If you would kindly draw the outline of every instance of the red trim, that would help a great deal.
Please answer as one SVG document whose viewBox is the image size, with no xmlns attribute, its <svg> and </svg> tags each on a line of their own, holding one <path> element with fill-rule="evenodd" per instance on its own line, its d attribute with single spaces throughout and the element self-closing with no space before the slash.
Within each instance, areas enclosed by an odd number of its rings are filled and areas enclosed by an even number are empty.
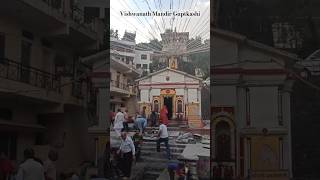
<svg viewBox="0 0 320 180">
<path fill-rule="evenodd" d="M 110 77 L 110 73 L 108 72 L 94 72 L 90 74 L 90 77 L 97 78 L 106 78 Z"/>
<path fill-rule="evenodd" d="M 234 107 L 222 106 L 213 106 L 211 109 L 212 112 L 215 113 L 221 112 L 225 112 L 229 113 L 234 114 Z"/>
<path fill-rule="evenodd" d="M 139 84 L 139 86 L 145 86 L 160 85 L 199 85 L 199 83 L 151 83 L 149 84 Z"/>
<path fill-rule="evenodd" d="M 233 68 L 212 68 L 211 70 L 211 74 L 214 75 L 232 74 L 236 74 L 251 75 L 280 75 L 287 74 L 287 72 L 283 69 L 251 69 Z"/>
</svg>

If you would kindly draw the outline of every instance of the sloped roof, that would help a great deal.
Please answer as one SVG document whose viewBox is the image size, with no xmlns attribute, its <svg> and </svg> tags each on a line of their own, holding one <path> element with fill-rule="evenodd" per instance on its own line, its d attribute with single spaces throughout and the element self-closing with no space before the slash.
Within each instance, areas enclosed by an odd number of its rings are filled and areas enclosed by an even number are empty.
<svg viewBox="0 0 320 180">
<path fill-rule="evenodd" d="M 157 74 L 167 71 L 171 71 L 176 73 L 181 74 L 185 76 L 187 76 L 193 79 L 195 79 L 200 81 L 204 80 L 202 79 L 197 77 L 189 74 L 185 72 L 173 69 L 167 67 L 167 68 L 162 69 L 158 71 L 151 73 L 146 76 L 143 77 L 136 80 L 134 81 L 139 81 L 150 78 L 151 77 Z"/>
<path fill-rule="evenodd" d="M 300 60 L 296 54 L 291 53 L 281 50 L 275 48 L 258 42 L 248 39 L 246 36 L 233 32 L 215 28 L 213 29 L 212 30 L 214 35 L 212 36 L 220 36 L 228 38 L 234 39 L 249 46 L 256 48 L 269 53 L 273 53 L 296 61 Z"/>
</svg>

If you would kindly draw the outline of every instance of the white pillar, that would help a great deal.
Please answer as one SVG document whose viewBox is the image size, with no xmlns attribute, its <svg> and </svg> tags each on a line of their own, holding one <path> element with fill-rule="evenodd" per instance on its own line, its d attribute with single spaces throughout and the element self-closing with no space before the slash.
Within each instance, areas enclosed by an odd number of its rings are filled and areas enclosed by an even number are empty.
<svg viewBox="0 0 320 180">
<path fill-rule="evenodd" d="M 98 124 L 99 128 L 105 129 L 110 125 L 108 119 L 107 121 L 108 115 L 109 104 L 108 99 L 107 88 L 99 88 L 97 100 L 98 114 L 99 119 Z"/>
<path fill-rule="evenodd" d="M 292 170 L 292 151 L 291 132 L 291 116 L 290 103 L 291 103 L 290 99 L 290 95 L 292 84 L 292 82 L 288 81 L 290 82 L 286 82 L 285 86 L 284 86 L 282 99 L 283 101 L 283 121 L 284 125 L 288 130 L 287 137 L 286 135 L 283 139 L 283 152 L 288 152 L 284 154 L 284 160 L 283 164 L 285 169 L 288 169 L 289 174 L 289 178 L 292 178 L 293 175 Z"/>
<path fill-rule="evenodd" d="M 198 88 L 198 95 L 199 109 L 199 115 L 201 120 L 202 120 L 202 116 L 201 107 L 202 109 L 201 102 L 201 88 Z"/>
</svg>

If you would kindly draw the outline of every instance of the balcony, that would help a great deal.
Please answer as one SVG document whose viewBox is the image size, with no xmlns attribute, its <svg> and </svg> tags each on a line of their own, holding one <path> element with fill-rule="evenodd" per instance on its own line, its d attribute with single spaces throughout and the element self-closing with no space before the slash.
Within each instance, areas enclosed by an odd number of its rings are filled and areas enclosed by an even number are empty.
<svg viewBox="0 0 320 180">
<path fill-rule="evenodd" d="M 41 70 L 33 67 L 27 66 L 15 61 L 3 58 L 1 59 L 0 60 L 0 78 L 4 78 L 5 79 L 19 82 L 50 91 L 54 91 L 55 92 L 60 93 L 60 79 L 59 77 L 55 75 Z"/>
<path fill-rule="evenodd" d="M 70 0 L 11 0 L 1 4 L 0 9 L 3 18 L 9 21 L 13 20 L 21 23 L 22 27 L 27 26 L 30 32 L 35 33 L 42 32 L 44 37 L 59 40 L 66 42 L 76 47 L 85 45 L 88 46 L 95 46 L 97 40 L 102 41 L 102 36 L 103 22 L 95 18 L 86 16 L 82 10 L 72 5 Z"/>
<path fill-rule="evenodd" d="M 125 62 L 119 59 L 118 59 L 113 55 L 111 55 L 110 61 L 110 66 L 111 68 L 124 73 L 125 74 L 126 74 L 132 77 L 136 77 L 140 76 L 141 72 L 134 67 L 134 65 L 130 64 L 128 64 Z"/>
</svg>

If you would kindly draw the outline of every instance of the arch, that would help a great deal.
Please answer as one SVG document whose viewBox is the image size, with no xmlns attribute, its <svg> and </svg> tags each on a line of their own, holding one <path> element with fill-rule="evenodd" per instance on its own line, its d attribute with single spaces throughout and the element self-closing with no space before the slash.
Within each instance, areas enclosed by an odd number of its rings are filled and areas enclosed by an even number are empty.
<svg viewBox="0 0 320 180">
<path fill-rule="evenodd" d="M 215 138 L 216 140 L 216 159 L 222 161 L 227 161 L 231 159 L 232 159 L 231 156 L 231 134 L 232 134 L 229 123 L 225 121 L 221 121 L 216 124 Z"/>
<path fill-rule="evenodd" d="M 226 160 L 234 160 L 235 158 L 235 151 L 236 143 L 235 138 L 236 140 L 235 133 L 235 124 L 233 120 L 229 115 L 223 114 L 218 114 L 214 117 L 212 125 L 212 134 L 214 141 L 213 140 L 214 146 L 217 148 L 214 148 L 212 154 L 215 158 L 217 160 L 223 161 Z M 220 148 L 219 146 L 218 141 L 222 141 L 221 139 L 225 140 L 224 144 L 220 144 Z M 225 151 L 224 154 L 220 155 L 221 151 Z"/>
</svg>

